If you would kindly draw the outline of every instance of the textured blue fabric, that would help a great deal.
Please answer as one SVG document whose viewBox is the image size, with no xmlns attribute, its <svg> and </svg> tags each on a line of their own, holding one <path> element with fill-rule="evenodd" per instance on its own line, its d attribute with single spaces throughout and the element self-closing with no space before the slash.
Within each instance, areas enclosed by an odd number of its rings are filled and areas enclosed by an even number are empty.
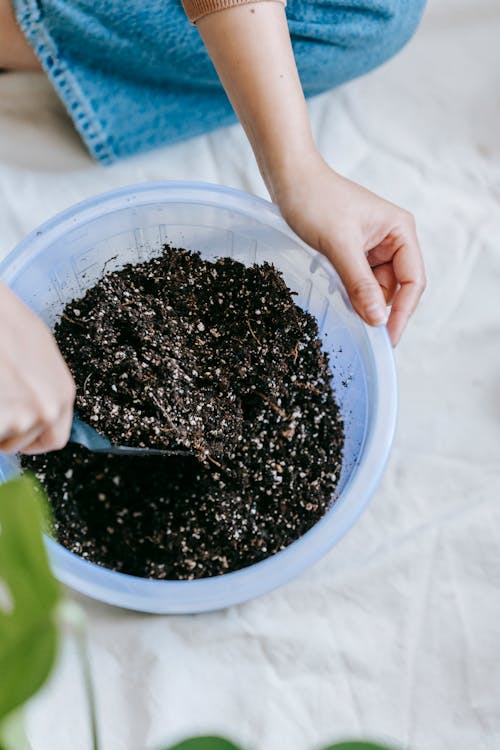
<svg viewBox="0 0 500 750">
<path fill-rule="evenodd" d="M 140 152 L 195 136 L 234 122 L 235 116 L 196 28 L 189 23 L 179 0 L 13 0 L 18 22 L 29 40 L 88 148 L 95 158 L 106 163 Z M 379 65 L 399 50 L 416 30 L 426 0 L 288 0 L 287 15 L 297 64 L 306 95 L 310 96 L 330 89 Z"/>
</svg>

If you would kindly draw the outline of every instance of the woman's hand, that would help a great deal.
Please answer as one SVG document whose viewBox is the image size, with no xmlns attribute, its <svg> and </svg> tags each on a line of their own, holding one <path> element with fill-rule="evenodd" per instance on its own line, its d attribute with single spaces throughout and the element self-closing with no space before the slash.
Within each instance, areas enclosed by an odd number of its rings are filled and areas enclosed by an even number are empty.
<svg viewBox="0 0 500 750">
<path fill-rule="evenodd" d="M 302 239 L 329 259 L 341 278 L 355 310 L 370 325 L 379 325 L 386 322 L 391 341 L 396 345 L 425 288 L 425 272 L 414 221 L 411 214 L 336 173 L 326 164 L 318 153 L 312 152 L 303 166 L 277 178 L 272 188 L 273 196 L 288 224 Z M 386 305 L 392 305 L 388 318 Z"/>
<path fill-rule="evenodd" d="M 20 452 L 33 454 L 60 449 L 67 443 L 71 426 L 75 387 L 70 373 L 48 328 L 10 289 L 0 283 L 0 451 L 11 453 Z"/>
</svg>

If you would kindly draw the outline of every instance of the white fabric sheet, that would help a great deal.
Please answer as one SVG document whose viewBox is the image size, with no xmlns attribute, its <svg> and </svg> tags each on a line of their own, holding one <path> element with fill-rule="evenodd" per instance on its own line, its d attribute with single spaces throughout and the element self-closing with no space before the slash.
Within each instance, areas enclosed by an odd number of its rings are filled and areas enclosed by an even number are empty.
<svg viewBox="0 0 500 750">
<path fill-rule="evenodd" d="M 121 611 L 77 597 L 89 615 L 91 647 L 105 750 L 144 750 L 198 732 L 224 732 L 254 750 L 311 750 L 336 739 L 357 736 L 385 739 L 412 750 L 496 750 L 500 747 L 500 103 L 500 6 L 498 0 L 432 0 L 419 34 L 399 56 L 377 72 L 310 103 L 315 134 L 324 154 L 334 167 L 415 213 L 428 270 L 428 291 L 397 353 L 401 404 L 397 438 L 390 465 L 372 505 L 349 535 L 321 562 L 289 585 L 256 601 L 220 613 L 191 617 L 153 617 Z M 148 179 L 197 179 L 223 183 L 266 195 L 242 131 L 237 127 L 106 169 L 91 163 L 48 84 L 40 75 L 4 74 L 0 78 L 0 255 L 7 253 L 26 232 L 67 205 L 110 188 Z M 57 674 L 32 707 L 30 731 L 34 750 L 86 750 L 90 745 L 73 647 L 66 643 Z"/>
</svg>

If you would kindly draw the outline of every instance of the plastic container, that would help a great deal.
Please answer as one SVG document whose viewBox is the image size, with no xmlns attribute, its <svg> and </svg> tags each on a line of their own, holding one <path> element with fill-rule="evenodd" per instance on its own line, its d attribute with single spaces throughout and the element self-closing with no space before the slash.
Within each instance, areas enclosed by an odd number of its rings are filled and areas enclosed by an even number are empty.
<svg viewBox="0 0 500 750">
<path fill-rule="evenodd" d="M 245 601 L 269 591 L 301 573 L 334 546 L 359 517 L 378 484 L 388 458 L 394 434 L 397 408 L 397 384 L 392 349 L 385 328 L 367 328 L 353 311 L 335 272 L 327 261 L 299 240 L 270 203 L 239 191 L 207 184 L 173 182 L 145 184 L 124 188 L 78 204 L 55 217 L 27 237 L 0 265 L 0 276 L 51 326 L 67 301 L 84 293 L 103 273 L 131 262 L 143 261 L 160 252 L 165 242 L 199 251 L 207 258 L 230 256 L 247 264 L 271 260 L 283 273 L 288 286 L 297 293 L 296 302 L 316 316 L 326 349 L 331 353 L 333 384 L 345 422 L 346 438 L 343 467 L 334 505 L 307 534 L 280 553 L 245 569 L 222 576 L 191 581 L 153 581 L 114 572 L 81 559 L 49 538 L 47 545 L 53 570 L 61 582 L 95 599 L 123 607 L 153 613 L 191 613 L 214 610 Z M 19 469 L 16 460 L 0 454 L 0 480 L 5 480 Z"/>
</svg>

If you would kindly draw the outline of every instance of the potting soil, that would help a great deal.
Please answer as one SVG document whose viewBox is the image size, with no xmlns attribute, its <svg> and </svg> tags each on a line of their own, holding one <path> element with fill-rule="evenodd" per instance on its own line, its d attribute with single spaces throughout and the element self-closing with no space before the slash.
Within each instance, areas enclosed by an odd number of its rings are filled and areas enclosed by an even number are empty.
<svg viewBox="0 0 500 750">
<path fill-rule="evenodd" d="M 328 354 L 323 351 L 315 319 L 297 306 L 280 273 L 269 263 L 248 267 L 227 257 L 211 262 L 188 250 L 165 247 L 160 257 L 107 274 L 80 299 L 68 303 L 55 330 L 56 339 L 77 383 L 77 408 L 81 417 L 117 444 L 157 447 L 184 447 L 193 451 L 193 457 L 123 457 L 93 454 L 71 443 L 63 451 L 23 459 L 23 466 L 35 471 L 47 490 L 53 508 L 57 538 L 65 547 L 96 563 L 128 574 L 163 579 L 189 579 L 218 575 L 245 567 L 282 550 L 312 527 L 328 509 L 340 474 L 344 436 L 343 426 L 332 388 Z"/>
</svg>

